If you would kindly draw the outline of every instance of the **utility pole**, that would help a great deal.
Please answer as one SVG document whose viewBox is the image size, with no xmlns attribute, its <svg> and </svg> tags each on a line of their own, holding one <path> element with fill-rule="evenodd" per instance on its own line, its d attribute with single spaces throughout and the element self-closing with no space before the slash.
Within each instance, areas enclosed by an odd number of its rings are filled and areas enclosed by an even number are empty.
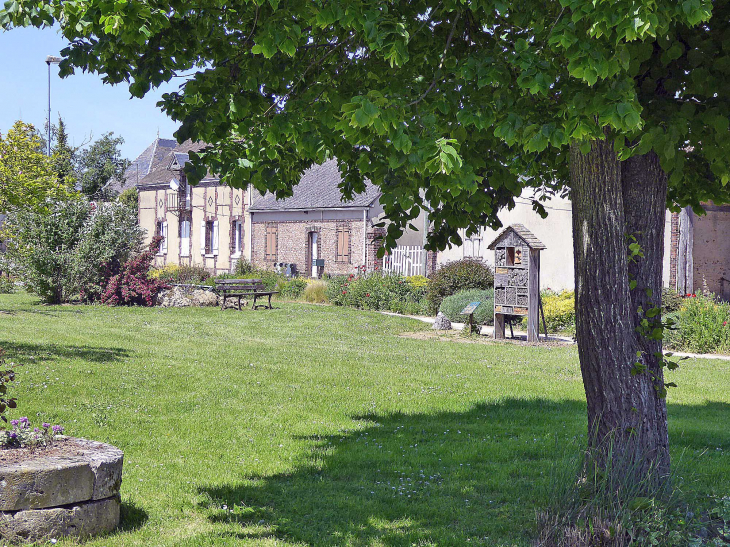
<svg viewBox="0 0 730 547">
<path fill-rule="evenodd" d="M 62 59 L 59 57 L 48 55 L 45 61 L 48 67 L 48 124 L 47 129 L 48 137 L 47 148 L 49 158 L 51 155 L 51 65 L 60 63 Z"/>
</svg>

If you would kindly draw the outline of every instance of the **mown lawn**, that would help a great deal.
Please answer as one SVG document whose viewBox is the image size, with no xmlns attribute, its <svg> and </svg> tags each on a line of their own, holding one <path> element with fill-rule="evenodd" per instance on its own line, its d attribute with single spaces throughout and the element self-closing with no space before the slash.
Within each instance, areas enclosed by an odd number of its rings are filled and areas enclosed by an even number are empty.
<svg viewBox="0 0 730 547">
<path fill-rule="evenodd" d="M 549 495 L 550 476 L 578 452 L 585 434 L 584 399 L 575 346 L 555 348 L 449 342 L 401 337 L 401 333 L 428 329 L 417 321 L 333 307 L 278 303 L 273 311 L 222 312 L 218 309 L 143 309 L 37 305 L 31 295 L 0 295 L 0 345 L 18 365 L 19 416 L 66 425 L 68 434 L 110 442 L 125 451 L 122 531 L 86 544 L 95 545 L 528 545 L 535 532 L 535 513 Z M 687 489 L 703 494 L 730 494 L 730 362 L 691 359 L 670 377 L 680 386 L 670 392 L 670 427 L 675 461 L 682 457 Z"/>
</svg>

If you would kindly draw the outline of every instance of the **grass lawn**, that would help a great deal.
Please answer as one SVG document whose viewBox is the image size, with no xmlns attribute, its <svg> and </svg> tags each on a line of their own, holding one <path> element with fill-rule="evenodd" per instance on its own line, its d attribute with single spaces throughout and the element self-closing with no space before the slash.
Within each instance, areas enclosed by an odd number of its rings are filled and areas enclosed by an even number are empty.
<svg viewBox="0 0 730 547">
<path fill-rule="evenodd" d="M 528 545 L 535 532 L 535 513 L 549 495 L 550 474 L 571 461 L 586 435 L 585 408 L 576 347 L 528 347 L 505 344 L 460 343 L 398 336 L 429 328 L 414 320 L 333 307 L 279 303 L 275 310 L 156 309 L 37 305 L 32 295 L 0 295 L 0 345 L 17 366 L 18 417 L 64 424 L 69 434 L 112 443 L 125 451 L 122 531 L 85 545 L 489 545 Z M 699 493 L 730 494 L 730 361 L 690 360 L 669 377 L 680 386 L 669 394 L 670 433 L 675 462 L 682 457 L 687 489 Z"/>
</svg>

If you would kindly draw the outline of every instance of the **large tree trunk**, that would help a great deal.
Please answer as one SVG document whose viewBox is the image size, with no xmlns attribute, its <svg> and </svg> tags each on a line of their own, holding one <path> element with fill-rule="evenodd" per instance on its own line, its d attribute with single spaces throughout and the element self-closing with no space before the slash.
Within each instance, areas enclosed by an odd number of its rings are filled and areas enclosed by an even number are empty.
<svg viewBox="0 0 730 547">
<path fill-rule="evenodd" d="M 652 340 L 636 330 L 645 316 L 637 311 L 641 307 L 645 311 L 661 304 L 662 268 L 667 179 L 653 153 L 621 162 L 617 159 L 611 141 L 596 141 L 586 156 L 574 146 L 571 151 L 571 171 L 576 292 L 576 320 L 579 355 L 587 402 L 590 454 L 599 465 L 606 465 L 609 452 L 614 466 L 636 475 L 637 481 L 651 477 L 651 484 L 657 484 L 667 478 L 670 464 L 665 400 L 662 395 L 664 384 L 661 364 L 655 353 L 661 355 L 661 341 Z M 640 245 L 644 256 L 629 260 L 627 236 L 633 236 Z M 647 368 L 637 375 L 636 361 Z M 637 282 L 636 288 L 630 289 L 630 278 Z"/>
</svg>

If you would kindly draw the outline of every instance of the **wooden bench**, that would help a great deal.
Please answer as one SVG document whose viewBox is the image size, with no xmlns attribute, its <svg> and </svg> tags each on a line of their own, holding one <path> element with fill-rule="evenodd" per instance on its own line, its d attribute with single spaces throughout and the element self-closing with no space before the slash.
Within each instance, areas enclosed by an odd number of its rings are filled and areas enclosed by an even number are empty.
<svg viewBox="0 0 730 547">
<path fill-rule="evenodd" d="M 252 310 L 257 308 L 256 300 L 260 297 L 264 297 L 268 296 L 268 306 L 262 304 L 265 308 L 272 309 L 271 300 L 272 295 L 278 294 L 278 291 L 269 291 L 263 284 L 261 279 L 223 279 L 215 281 L 215 290 L 222 298 L 221 310 L 225 309 L 226 299 L 229 297 L 238 297 L 238 309 L 241 310 L 241 298 L 244 296 L 253 296 Z"/>
</svg>

